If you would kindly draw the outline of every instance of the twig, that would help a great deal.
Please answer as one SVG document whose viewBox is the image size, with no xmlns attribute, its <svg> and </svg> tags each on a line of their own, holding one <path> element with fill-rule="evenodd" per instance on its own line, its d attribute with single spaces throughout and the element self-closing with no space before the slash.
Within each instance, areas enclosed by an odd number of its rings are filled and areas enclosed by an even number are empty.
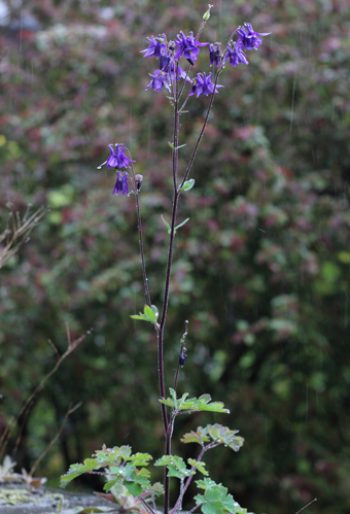
<svg viewBox="0 0 350 514">
<path fill-rule="evenodd" d="M 138 499 L 148 511 L 152 514 L 156 514 L 155 512 L 150 505 L 148 505 L 146 501 L 140 496 L 139 495 Z"/>
<path fill-rule="evenodd" d="M 179 186 L 177 191 L 179 192 L 187 179 L 192 169 L 201 142 L 206 128 L 213 103 L 215 94 L 215 91 L 219 75 L 223 68 L 218 67 L 215 76 L 214 83 L 213 92 L 210 97 L 208 108 L 206 114 L 203 125 L 199 134 L 196 141 L 192 154 L 188 163 L 185 171 L 184 176 Z"/>
<path fill-rule="evenodd" d="M 144 245 L 144 240 L 142 220 L 140 211 L 139 194 L 139 188 L 137 184 L 135 172 L 133 164 L 131 162 L 131 173 L 133 181 L 134 192 L 135 196 L 135 202 L 137 218 L 137 222 L 139 242 L 139 246 L 141 261 L 143 280 L 145 301 L 147 305 L 151 305 L 151 298 L 149 288 L 149 283 L 147 275 L 145 258 Z M 130 152 L 128 151 L 131 161 L 132 161 Z"/>
<path fill-rule="evenodd" d="M 181 511 L 182 507 L 183 498 L 193 479 L 194 478 L 194 474 L 190 474 L 185 481 L 183 488 L 181 490 L 177 500 L 173 508 L 171 509 L 170 514 L 174 514 L 180 509 Z M 208 446 L 203 446 L 197 457 L 196 461 L 201 461 L 205 453 L 210 449 L 208 444 Z M 191 466 L 191 471 L 195 470 L 195 466 Z"/>
<path fill-rule="evenodd" d="M 69 330 L 67 330 L 67 349 L 62 355 L 58 357 L 54 365 L 48 373 L 44 376 L 25 401 L 16 418 L 16 425 L 19 426 L 24 424 L 29 412 L 37 397 L 45 387 L 48 381 L 58 370 L 69 355 L 78 348 L 78 347 L 92 331 L 89 330 L 81 336 L 72 341 Z M 0 440 L 0 456 L 4 452 L 10 435 L 13 428 L 13 425 L 4 430 Z M 18 450 L 22 437 L 22 429 L 20 428 L 16 439 L 14 453 Z"/>
<path fill-rule="evenodd" d="M 75 412 L 82 404 L 80 401 L 79 403 L 69 409 L 66 413 L 63 419 L 61 426 L 59 430 L 49 443 L 42 453 L 41 453 L 32 466 L 29 472 L 29 476 L 33 476 L 37 468 L 43 459 L 48 453 L 54 445 L 60 436 L 62 432 L 64 429 L 65 424 L 69 416 Z"/>
<path fill-rule="evenodd" d="M 7 227 L 4 232 L 0 236 L 0 269 L 4 266 L 7 261 L 16 253 L 21 245 L 25 243 L 30 234 L 33 229 L 43 216 L 45 212 L 45 208 L 40 208 L 32 214 L 28 216 L 28 210 L 21 219 L 19 212 L 11 213 Z"/>
<path fill-rule="evenodd" d="M 299 514 L 314 503 L 317 502 L 317 498 L 315 497 L 314 499 L 309 502 L 296 512 L 295 514 Z"/>
</svg>

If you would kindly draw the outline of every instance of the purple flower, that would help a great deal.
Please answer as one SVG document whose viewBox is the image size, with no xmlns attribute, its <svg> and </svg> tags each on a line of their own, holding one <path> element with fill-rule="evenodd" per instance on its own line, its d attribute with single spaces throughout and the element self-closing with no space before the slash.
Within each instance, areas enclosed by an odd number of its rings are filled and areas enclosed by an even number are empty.
<svg viewBox="0 0 350 514">
<path fill-rule="evenodd" d="M 189 96 L 195 95 L 196 97 L 203 96 L 201 95 L 207 96 L 214 93 L 218 93 L 219 88 L 223 87 L 222 85 L 214 84 L 211 79 L 212 73 L 207 74 L 205 73 L 197 73 L 196 77 L 195 77 L 193 86 Z"/>
<path fill-rule="evenodd" d="M 141 51 L 143 54 L 145 58 L 152 57 L 160 57 L 166 53 L 167 51 L 167 45 L 165 33 L 156 37 L 152 36 L 147 38 L 149 45 L 147 48 Z"/>
<path fill-rule="evenodd" d="M 108 146 L 110 151 L 110 155 L 108 157 L 106 161 L 99 165 L 97 169 L 101 169 L 105 164 L 108 168 L 119 169 L 125 169 L 129 168 L 135 162 L 131 158 L 127 156 L 125 152 L 127 147 L 123 144 L 109 144 Z"/>
<path fill-rule="evenodd" d="M 208 44 L 206 43 L 200 43 L 195 37 L 191 31 L 187 37 L 181 30 L 176 39 L 176 51 L 175 56 L 176 60 L 183 56 L 192 66 L 196 62 L 199 54 L 199 48 Z"/>
<path fill-rule="evenodd" d="M 227 47 L 225 57 L 225 61 L 227 57 L 228 58 L 230 63 L 233 67 L 235 67 L 240 64 L 248 64 L 248 61 L 243 51 L 242 46 L 240 41 L 236 41 L 238 42 L 231 42 Z"/>
<path fill-rule="evenodd" d="M 192 80 L 189 76 L 181 66 L 172 62 L 169 66 L 167 72 L 168 70 L 169 81 L 174 79 L 176 75 L 178 80 L 184 79 L 188 82 L 192 82 Z"/>
<path fill-rule="evenodd" d="M 128 173 L 126 172 L 117 171 L 116 176 L 116 182 L 113 191 L 113 195 L 122 195 L 126 196 L 129 194 L 128 177 Z"/>
<path fill-rule="evenodd" d="M 146 91 L 147 90 L 151 88 L 157 92 L 161 91 L 164 86 L 169 92 L 170 90 L 170 79 L 169 74 L 159 69 L 157 69 L 151 74 L 149 74 L 151 78 L 149 82 L 146 87 Z"/>
<path fill-rule="evenodd" d="M 221 51 L 220 47 L 221 43 L 210 43 L 209 46 L 209 53 L 210 65 L 213 66 L 217 66 L 220 64 L 221 60 Z"/>
<path fill-rule="evenodd" d="M 243 23 L 245 24 L 237 29 L 238 39 L 242 46 L 246 50 L 251 50 L 258 49 L 262 43 L 262 38 L 270 34 L 271 33 L 259 33 L 254 31 L 250 23 Z"/>
</svg>

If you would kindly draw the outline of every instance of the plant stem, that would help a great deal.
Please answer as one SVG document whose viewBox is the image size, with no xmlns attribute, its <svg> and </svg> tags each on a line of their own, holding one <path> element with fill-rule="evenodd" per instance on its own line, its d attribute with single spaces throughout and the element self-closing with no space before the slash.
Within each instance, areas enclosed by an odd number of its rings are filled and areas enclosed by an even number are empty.
<svg viewBox="0 0 350 514">
<path fill-rule="evenodd" d="M 57 372 L 63 363 L 70 354 L 76 350 L 79 346 L 91 332 L 91 329 L 86 332 L 81 336 L 73 340 L 72 341 L 68 327 L 67 329 L 67 348 L 65 352 L 57 358 L 56 362 L 47 374 L 43 377 L 24 402 L 15 420 L 18 430 L 15 442 L 14 454 L 16 453 L 20 445 L 22 438 L 22 428 L 29 414 L 32 407 L 37 399 L 38 395 L 42 392 L 50 378 Z M 8 440 L 12 432 L 13 426 L 9 426 L 4 431 L 0 439 L 0 458 L 5 451 Z"/>
<path fill-rule="evenodd" d="M 179 192 L 185 182 L 188 178 L 193 166 L 201 142 L 208 122 L 209 117 L 213 104 L 215 94 L 215 90 L 221 69 L 219 68 L 216 72 L 215 76 L 213 93 L 211 94 L 208 107 L 204 121 L 203 125 L 199 134 L 189 161 L 186 167 L 185 173 L 183 178 L 178 188 Z"/>
<path fill-rule="evenodd" d="M 176 514 L 177 510 L 182 509 L 182 506 L 183 498 L 192 481 L 194 477 L 194 475 L 189 475 L 191 476 L 188 476 L 181 490 L 178 498 L 173 508 L 171 509 L 170 514 Z M 208 449 L 208 447 L 204 446 L 203 446 L 196 460 L 201 461 L 205 453 Z M 195 469 L 193 466 L 192 468 L 193 472 Z"/>
<path fill-rule="evenodd" d="M 176 69 L 174 92 L 174 121 L 173 138 L 172 161 L 173 193 L 173 198 L 168 256 L 167 263 L 162 308 L 158 331 L 157 330 L 158 342 L 158 367 L 161 397 L 165 397 L 166 386 L 165 381 L 164 356 L 164 337 L 168 311 L 171 275 L 173 258 L 176 223 L 179 195 L 177 188 L 178 160 L 179 130 L 179 113 L 178 70 L 178 63 Z M 169 433 L 169 422 L 166 408 L 162 403 L 162 414 L 164 426 L 165 448 L 165 455 L 170 454 L 171 448 L 172 429 Z M 170 495 L 169 486 L 169 478 L 165 472 L 164 477 L 164 514 L 168 514 L 169 510 L 169 499 Z"/>
<path fill-rule="evenodd" d="M 136 182 L 134 167 L 135 166 L 131 165 L 131 170 L 133 181 L 136 209 L 138 230 L 139 244 L 140 253 L 142 270 L 145 302 L 147 305 L 151 305 L 151 300 L 149 288 L 149 284 L 146 271 L 145 255 L 144 248 L 144 242 L 143 244 L 144 238 L 143 231 L 142 220 L 140 212 L 139 195 L 139 191 Z"/>
</svg>

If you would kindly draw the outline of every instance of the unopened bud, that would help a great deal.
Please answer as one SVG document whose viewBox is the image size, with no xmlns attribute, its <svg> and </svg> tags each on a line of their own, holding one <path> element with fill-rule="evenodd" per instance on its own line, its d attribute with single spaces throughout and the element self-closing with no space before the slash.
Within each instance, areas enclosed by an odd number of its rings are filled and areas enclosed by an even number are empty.
<svg viewBox="0 0 350 514">
<path fill-rule="evenodd" d="M 206 23 L 210 18 L 211 12 L 211 10 L 213 6 L 212 4 L 208 4 L 208 10 L 204 13 L 203 18 L 203 19 Z"/>
<path fill-rule="evenodd" d="M 187 348 L 183 346 L 181 349 L 179 356 L 179 363 L 180 367 L 183 367 L 187 359 Z"/>
<path fill-rule="evenodd" d="M 143 175 L 141 174 L 136 174 L 135 177 L 135 183 L 137 191 L 138 193 L 140 190 L 142 185 L 143 179 Z"/>
</svg>

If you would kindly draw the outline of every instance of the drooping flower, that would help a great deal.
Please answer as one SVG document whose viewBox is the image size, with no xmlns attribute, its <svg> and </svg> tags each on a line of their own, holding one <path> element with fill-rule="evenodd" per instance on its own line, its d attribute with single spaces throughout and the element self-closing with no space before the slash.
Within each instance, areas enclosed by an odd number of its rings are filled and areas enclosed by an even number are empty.
<svg viewBox="0 0 350 514">
<path fill-rule="evenodd" d="M 142 52 L 145 58 L 152 57 L 160 57 L 166 53 L 167 49 L 167 45 L 165 33 L 161 35 L 156 36 L 158 37 L 153 36 L 147 37 L 147 39 L 149 43 L 148 47 L 141 51 Z"/>
<path fill-rule="evenodd" d="M 145 90 L 151 89 L 155 90 L 157 92 L 161 91 L 164 86 L 170 93 L 170 83 L 171 85 L 169 74 L 159 69 L 157 69 L 152 73 L 148 75 L 152 78 L 151 79 L 147 85 Z"/>
<path fill-rule="evenodd" d="M 113 195 L 122 195 L 127 196 L 129 193 L 128 176 L 128 172 L 125 172 L 117 171 L 116 176 L 116 180 L 115 185 L 113 191 Z"/>
<path fill-rule="evenodd" d="M 270 34 L 271 33 L 259 33 L 253 30 L 252 25 L 246 22 L 243 26 L 238 28 L 237 31 L 238 36 L 238 40 L 241 44 L 243 49 L 248 50 L 254 50 L 259 48 L 262 43 L 262 38 Z"/>
<path fill-rule="evenodd" d="M 195 77 L 194 81 L 190 95 L 191 96 L 195 95 L 196 97 L 203 96 L 207 96 L 214 93 L 218 93 L 220 87 L 224 87 L 220 84 L 216 84 L 211 80 L 212 73 L 207 74 L 205 73 L 197 73 L 196 77 Z"/>
<path fill-rule="evenodd" d="M 110 154 L 105 162 L 98 166 L 98 169 L 101 169 L 105 164 L 108 168 L 119 169 L 125 169 L 130 168 L 134 161 L 126 155 L 126 146 L 123 144 L 109 144 L 108 146 Z"/>
<path fill-rule="evenodd" d="M 213 66 L 217 66 L 220 64 L 221 60 L 221 51 L 220 47 L 221 43 L 210 43 L 208 47 L 209 49 L 209 53 L 210 65 Z"/>
<path fill-rule="evenodd" d="M 192 82 L 192 80 L 190 77 L 180 65 L 173 62 L 169 65 L 168 70 L 169 80 L 174 80 L 176 75 L 178 81 L 182 79 L 187 81 L 188 82 Z"/>
<path fill-rule="evenodd" d="M 248 64 L 248 61 L 243 51 L 242 46 L 240 41 L 235 42 L 231 41 L 228 45 L 226 50 L 225 59 L 226 61 L 227 57 L 230 63 L 234 68 L 240 64 Z"/>
<path fill-rule="evenodd" d="M 187 37 L 182 30 L 177 36 L 175 42 L 176 46 L 175 58 L 178 60 L 182 56 L 192 65 L 197 61 L 200 50 L 199 51 L 200 47 L 207 46 L 207 43 L 200 43 L 193 34 L 191 31 Z"/>
</svg>

